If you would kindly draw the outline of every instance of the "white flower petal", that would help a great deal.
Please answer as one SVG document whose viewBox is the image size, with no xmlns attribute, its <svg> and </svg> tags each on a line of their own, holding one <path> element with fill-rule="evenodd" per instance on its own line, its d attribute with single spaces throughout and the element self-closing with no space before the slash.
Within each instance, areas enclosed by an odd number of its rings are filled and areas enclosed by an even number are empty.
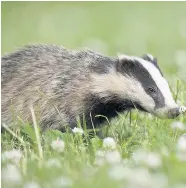
<svg viewBox="0 0 186 188">
<path fill-rule="evenodd" d="M 111 166 L 108 172 L 110 178 L 111 178 L 115 180 L 122 180 L 127 178 L 133 174 L 132 169 L 127 167 L 123 167 L 122 165 L 114 165 L 112 166 Z"/>
<path fill-rule="evenodd" d="M 83 129 L 76 127 L 75 127 L 71 130 L 75 133 L 83 135 L 82 134 L 84 133 Z"/>
<path fill-rule="evenodd" d="M 148 152 L 142 149 L 138 149 L 137 151 L 133 153 L 132 157 L 134 161 L 138 164 L 143 164 L 147 165 L 152 168 L 156 168 L 160 167 L 162 162 L 161 161 L 161 157 L 158 153 L 152 152 Z"/>
<path fill-rule="evenodd" d="M 178 139 L 177 146 L 178 151 L 182 152 L 186 152 L 186 134 L 183 135 Z"/>
<path fill-rule="evenodd" d="M 149 154 L 148 152 L 146 163 L 149 167 L 153 168 L 157 168 L 161 166 L 161 159 L 160 155 L 159 155 L 156 153 L 150 152 Z"/>
<path fill-rule="evenodd" d="M 3 153 L 2 154 L 2 161 L 8 161 L 12 162 L 16 164 L 19 163 L 20 159 L 22 158 L 22 154 L 20 150 L 18 150 L 12 149 L 14 150 L 6 151 Z"/>
<path fill-rule="evenodd" d="M 177 153 L 177 158 L 181 161 L 186 161 L 186 134 L 184 134 L 178 139 L 177 146 L 177 152 L 176 155 Z"/>
<path fill-rule="evenodd" d="M 101 166 L 105 164 L 105 151 L 101 150 L 97 150 L 95 154 L 95 164 L 99 166 Z"/>
<path fill-rule="evenodd" d="M 19 170 L 15 165 L 9 164 L 7 166 L 2 169 L 2 182 L 6 185 L 12 185 L 10 184 L 15 185 L 13 184 L 18 185 L 21 183 L 22 179 L 22 178 L 21 174 Z"/>
<path fill-rule="evenodd" d="M 116 148 L 116 144 L 115 140 L 111 137 L 108 137 L 104 139 L 103 142 L 103 147 L 106 148 L 111 149 L 115 149 Z"/>
<path fill-rule="evenodd" d="M 52 149 L 60 153 L 64 151 L 65 147 L 65 144 L 63 140 L 61 140 L 57 139 L 57 140 L 52 141 L 51 145 Z"/>
<path fill-rule="evenodd" d="M 105 158 L 107 162 L 107 163 L 112 164 L 120 163 L 122 158 L 121 157 L 120 153 L 118 151 L 114 150 L 115 151 L 110 151 L 106 152 L 105 157 Z"/>
<path fill-rule="evenodd" d="M 184 130 L 186 128 L 183 123 L 179 121 L 176 121 L 172 123 L 171 126 L 173 129 L 177 129 Z"/>
</svg>

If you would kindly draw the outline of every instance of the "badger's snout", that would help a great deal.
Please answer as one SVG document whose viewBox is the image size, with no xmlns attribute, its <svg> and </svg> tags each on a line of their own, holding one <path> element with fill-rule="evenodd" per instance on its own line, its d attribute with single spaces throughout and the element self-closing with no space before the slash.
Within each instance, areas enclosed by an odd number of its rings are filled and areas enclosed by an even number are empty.
<svg viewBox="0 0 186 188">
<path fill-rule="evenodd" d="M 180 107 L 175 107 L 177 108 L 173 108 L 168 111 L 168 117 L 172 119 L 175 118 L 180 115 Z"/>
<path fill-rule="evenodd" d="M 165 119 L 163 118 L 166 118 L 173 119 L 182 114 L 185 114 L 186 112 L 186 107 L 183 106 L 179 107 L 178 105 L 174 105 L 174 106 L 168 108 L 166 107 L 156 110 L 154 113 L 152 111 L 152 114 L 156 115 L 157 117 Z"/>
<path fill-rule="evenodd" d="M 185 114 L 186 112 L 186 107 L 182 106 L 180 107 L 176 105 L 176 106 L 173 107 L 168 109 L 166 108 L 160 110 L 159 109 L 157 113 L 154 114 L 161 118 L 168 118 L 173 119 L 182 114 Z"/>
</svg>

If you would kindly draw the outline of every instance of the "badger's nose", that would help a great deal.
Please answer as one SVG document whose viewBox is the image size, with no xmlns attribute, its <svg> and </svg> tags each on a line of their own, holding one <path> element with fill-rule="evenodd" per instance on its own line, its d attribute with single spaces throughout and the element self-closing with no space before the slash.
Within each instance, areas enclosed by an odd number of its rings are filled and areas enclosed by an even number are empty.
<svg viewBox="0 0 186 188">
<path fill-rule="evenodd" d="M 174 108 L 170 110 L 169 111 L 168 113 L 170 118 L 176 118 L 180 113 L 180 108 L 178 107 L 179 108 Z"/>
</svg>

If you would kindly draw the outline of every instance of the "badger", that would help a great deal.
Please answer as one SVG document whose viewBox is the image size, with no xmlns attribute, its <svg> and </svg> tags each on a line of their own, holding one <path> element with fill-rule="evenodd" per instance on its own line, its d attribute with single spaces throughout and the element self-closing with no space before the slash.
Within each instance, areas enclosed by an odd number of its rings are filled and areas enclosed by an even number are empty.
<svg viewBox="0 0 186 188">
<path fill-rule="evenodd" d="M 157 59 L 150 54 L 146 54 L 140 57 L 119 54 L 115 57 L 108 57 L 92 51 L 88 49 L 78 50 L 69 50 L 63 47 L 52 45 L 44 45 L 39 44 L 35 45 L 29 45 L 24 47 L 13 53 L 5 55 L 1 58 L 2 64 L 2 80 L 1 84 L 2 100 L 2 123 L 9 125 L 16 125 L 17 119 L 27 123 L 31 123 L 32 119 L 30 111 L 30 105 L 34 107 L 38 123 L 42 130 L 51 129 L 63 130 L 64 126 L 72 128 L 77 126 L 77 116 L 81 122 L 85 120 L 87 128 L 93 128 L 98 127 L 103 124 L 106 118 L 110 119 L 116 116 L 120 112 L 128 111 L 135 108 L 162 118 L 176 118 L 184 109 L 179 107 L 173 98 L 168 83 L 164 77 L 157 63 Z"/>
</svg>

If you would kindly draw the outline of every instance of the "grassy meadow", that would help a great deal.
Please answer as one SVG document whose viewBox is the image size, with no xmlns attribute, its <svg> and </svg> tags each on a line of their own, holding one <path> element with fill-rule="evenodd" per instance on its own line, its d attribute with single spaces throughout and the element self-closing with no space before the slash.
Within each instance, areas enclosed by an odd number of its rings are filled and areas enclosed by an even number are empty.
<svg viewBox="0 0 186 188">
<path fill-rule="evenodd" d="M 103 130 L 105 138 L 101 139 L 96 135 L 90 139 L 87 131 L 81 129 L 81 122 L 77 123 L 77 128 L 65 134 L 55 130 L 49 130 L 43 133 L 39 131 L 33 115 L 33 128 L 27 124 L 20 123 L 20 129 L 9 129 L 1 134 L 1 172 L 2 188 L 9 188 L 91 188 L 186 188 L 186 116 L 180 116 L 173 120 L 164 120 L 136 111 L 126 114 L 119 114 L 117 118 L 107 122 Z M 186 105 L 186 6 L 186 2 L 1 2 L 1 54 L 10 53 L 27 44 L 40 43 L 61 45 L 70 48 L 88 47 L 94 50 L 109 56 L 116 56 L 117 52 L 139 56 L 145 53 L 150 53 L 157 57 L 160 66 L 171 87 L 174 96 L 178 104 Z"/>
</svg>

